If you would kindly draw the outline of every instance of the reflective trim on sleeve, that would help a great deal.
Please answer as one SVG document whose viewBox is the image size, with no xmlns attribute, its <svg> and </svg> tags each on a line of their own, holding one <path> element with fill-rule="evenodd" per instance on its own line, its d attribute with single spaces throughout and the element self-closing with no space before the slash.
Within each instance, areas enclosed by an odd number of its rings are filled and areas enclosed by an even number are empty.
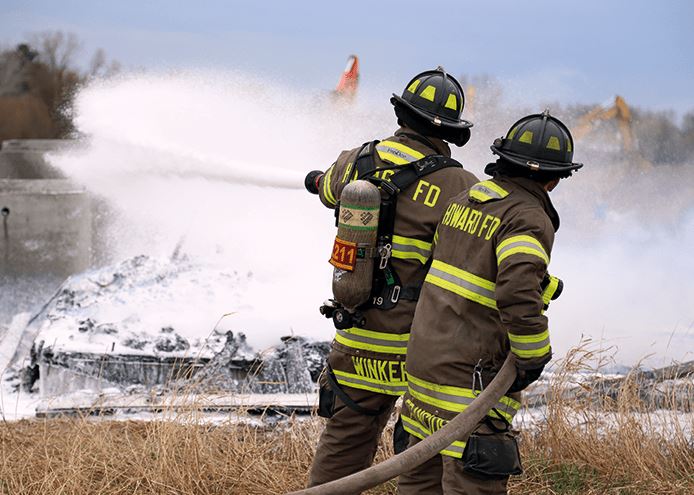
<svg viewBox="0 0 694 495">
<path fill-rule="evenodd" d="M 413 162 L 421 159 L 425 157 L 425 155 L 410 147 L 394 141 L 389 141 L 385 140 L 376 145 L 376 149 L 380 159 L 397 165 L 401 165 Z"/>
<path fill-rule="evenodd" d="M 467 388 L 434 384 L 418 378 L 408 372 L 408 392 L 415 398 L 428 405 L 454 413 L 458 413 L 464 411 L 473 401 L 479 393 Z M 514 416 L 520 408 L 520 403 L 504 395 L 496 404 L 495 408 L 507 421 L 511 422 Z M 492 410 L 487 413 L 492 417 L 496 417 L 496 413 Z"/>
<path fill-rule="evenodd" d="M 352 170 L 353 164 L 352 162 L 349 162 L 346 167 L 343 176 L 342 181 L 341 181 L 343 184 L 347 182 L 350 177 L 350 174 Z"/>
<path fill-rule="evenodd" d="M 423 264 L 426 264 L 431 254 L 431 243 L 417 239 L 405 237 L 403 236 L 393 235 L 392 240 L 392 251 L 391 253 L 394 258 L 405 259 L 414 259 L 419 261 Z"/>
<path fill-rule="evenodd" d="M 323 179 L 323 193 L 324 197 L 330 204 L 335 205 L 337 203 L 334 196 L 332 192 L 330 183 L 332 174 L 335 166 L 333 164 L 329 169 Z"/>
<path fill-rule="evenodd" d="M 407 391 L 407 381 L 394 381 L 380 380 L 338 370 L 333 370 L 337 381 L 341 385 L 349 387 L 361 389 L 388 395 L 401 396 Z"/>
<path fill-rule="evenodd" d="M 470 198 L 475 199 L 479 201 L 484 202 L 494 199 L 501 199 L 506 197 L 509 193 L 491 180 L 488 180 L 477 183 L 470 188 L 469 195 Z"/>
<path fill-rule="evenodd" d="M 431 435 L 430 430 L 414 419 L 404 414 L 400 414 L 403 422 L 403 428 L 412 435 L 422 440 Z M 462 458 L 466 443 L 462 441 L 454 441 L 450 446 L 440 451 L 440 453 L 451 457 Z"/>
<path fill-rule="evenodd" d="M 495 283 L 477 276 L 471 273 L 438 260 L 434 260 L 425 280 L 427 282 L 452 292 L 467 299 L 493 309 L 497 309 L 495 299 Z"/>
<path fill-rule="evenodd" d="M 528 335 L 524 335 L 514 334 L 509 332 L 508 335 L 511 347 L 511 351 L 520 358 L 531 358 L 542 357 L 550 352 L 550 347 L 549 330 L 545 330 L 544 332 L 538 334 Z"/>
<path fill-rule="evenodd" d="M 528 235 L 516 235 L 503 240 L 498 246 L 496 250 L 497 262 L 499 264 L 508 257 L 514 254 L 520 254 L 520 253 L 533 255 L 542 259 L 547 264 L 549 264 L 549 257 L 539 241 Z"/>
<path fill-rule="evenodd" d="M 544 305 L 548 305 L 551 301 L 559 286 L 560 279 L 551 275 L 549 275 L 550 282 L 545 288 L 542 293 L 542 297 Z"/>
<path fill-rule="evenodd" d="M 407 343 L 409 339 L 409 334 L 396 334 L 374 331 L 354 327 L 347 329 L 337 329 L 335 339 L 339 343 L 351 348 L 383 353 L 392 354 L 405 355 L 407 351 Z"/>
</svg>

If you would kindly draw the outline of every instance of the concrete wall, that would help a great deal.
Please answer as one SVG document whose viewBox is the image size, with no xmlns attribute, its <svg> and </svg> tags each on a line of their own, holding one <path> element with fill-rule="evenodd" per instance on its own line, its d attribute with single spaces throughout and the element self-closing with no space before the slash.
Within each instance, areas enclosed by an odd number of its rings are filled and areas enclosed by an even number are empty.
<svg viewBox="0 0 694 495">
<path fill-rule="evenodd" d="M 91 238 L 92 214 L 89 198 L 81 187 L 75 185 L 64 179 L 0 179 L 0 273 L 7 275 L 18 275 L 51 274 L 65 276 L 82 271 L 89 266 L 91 259 Z"/>
<path fill-rule="evenodd" d="M 26 275 L 47 274 L 66 276 L 86 269 L 91 261 L 92 229 L 92 213 L 91 202 L 83 187 L 77 185 L 64 178 L 60 171 L 47 164 L 43 157 L 45 153 L 68 145 L 64 141 L 50 140 L 15 140 L 3 142 L 0 152 L 0 275 Z"/>
<path fill-rule="evenodd" d="M 70 141 L 58 140 L 35 140 L 13 140 L 3 141 L 0 146 L 0 178 L 5 179 L 65 179 L 64 173 L 47 163 L 44 158 L 45 153 L 62 149 L 71 146 Z"/>
<path fill-rule="evenodd" d="M 14 140 L 3 142 L 0 148 L 0 325 L 7 325 L 15 314 L 40 308 L 66 277 L 85 270 L 90 266 L 93 256 L 93 201 L 83 188 L 66 179 L 61 171 L 49 165 L 44 158 L 45 153 L 70 146 L 69 142 L 54 140 Z"/>
</svg>

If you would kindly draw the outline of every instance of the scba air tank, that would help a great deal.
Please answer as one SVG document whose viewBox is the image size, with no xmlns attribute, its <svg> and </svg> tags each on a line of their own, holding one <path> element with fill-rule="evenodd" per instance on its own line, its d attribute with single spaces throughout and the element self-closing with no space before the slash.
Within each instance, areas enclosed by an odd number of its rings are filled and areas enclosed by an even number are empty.
<svg viewBox="0 0 694 495">
<path fill-rule="evenodd" d="M 373 183 L 363 180 L 356 180 L 345 186 L 341 194 L 338 216 L 338 230 L 330 262 L 334 267 L 332 288 L 335 300 L 350 311 L 355 311 L 358 306 L 366 302 L 371 294 L 374 266 L 374 256 L 377 242 L 379 215 L 381 196 L 379 189 Z"/>
</svg>

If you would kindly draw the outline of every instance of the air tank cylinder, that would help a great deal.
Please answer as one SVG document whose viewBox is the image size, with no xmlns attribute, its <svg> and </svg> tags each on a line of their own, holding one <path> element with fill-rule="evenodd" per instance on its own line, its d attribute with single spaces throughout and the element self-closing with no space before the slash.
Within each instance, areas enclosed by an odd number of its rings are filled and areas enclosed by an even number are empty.
<svg viewBox="0 0 694 495">
<path fill-rule="evenodd" d="M 330 262 L 334 267 L 332 287 L 335 300 L 350 311 L 355 311 L 358 306 L 368 301 L 371 293 L 374 269 L 374 260 L 377 244 L 379 213 L 381 198 L 379 189 L 373 183 L 363 180 L 355 180 L 344 187 L 340 197 L 340 206 L 338 216 L 338 230 Z"/>
</svg>

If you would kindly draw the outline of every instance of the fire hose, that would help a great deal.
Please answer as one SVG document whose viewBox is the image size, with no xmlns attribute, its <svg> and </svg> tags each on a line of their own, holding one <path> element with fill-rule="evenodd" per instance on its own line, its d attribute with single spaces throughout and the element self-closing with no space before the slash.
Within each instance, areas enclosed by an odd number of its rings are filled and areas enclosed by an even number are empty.
<svg viewBox="0 0 694 495">
<path fill-rule="evenodd" d="M 510 353 L 498 374 L 464 411 L 460 413 L 445 426 L 417 444 L 381 463 L 340 479 L 317 486 L 289 493 L 286 495 L 351 495 L 376 486 L 400 475 L 426 462 L 455 441 L 464 440 L 471 434 L 478 424 L 508 390 L 516 378 L 515 357 Z"/>
</svg>

